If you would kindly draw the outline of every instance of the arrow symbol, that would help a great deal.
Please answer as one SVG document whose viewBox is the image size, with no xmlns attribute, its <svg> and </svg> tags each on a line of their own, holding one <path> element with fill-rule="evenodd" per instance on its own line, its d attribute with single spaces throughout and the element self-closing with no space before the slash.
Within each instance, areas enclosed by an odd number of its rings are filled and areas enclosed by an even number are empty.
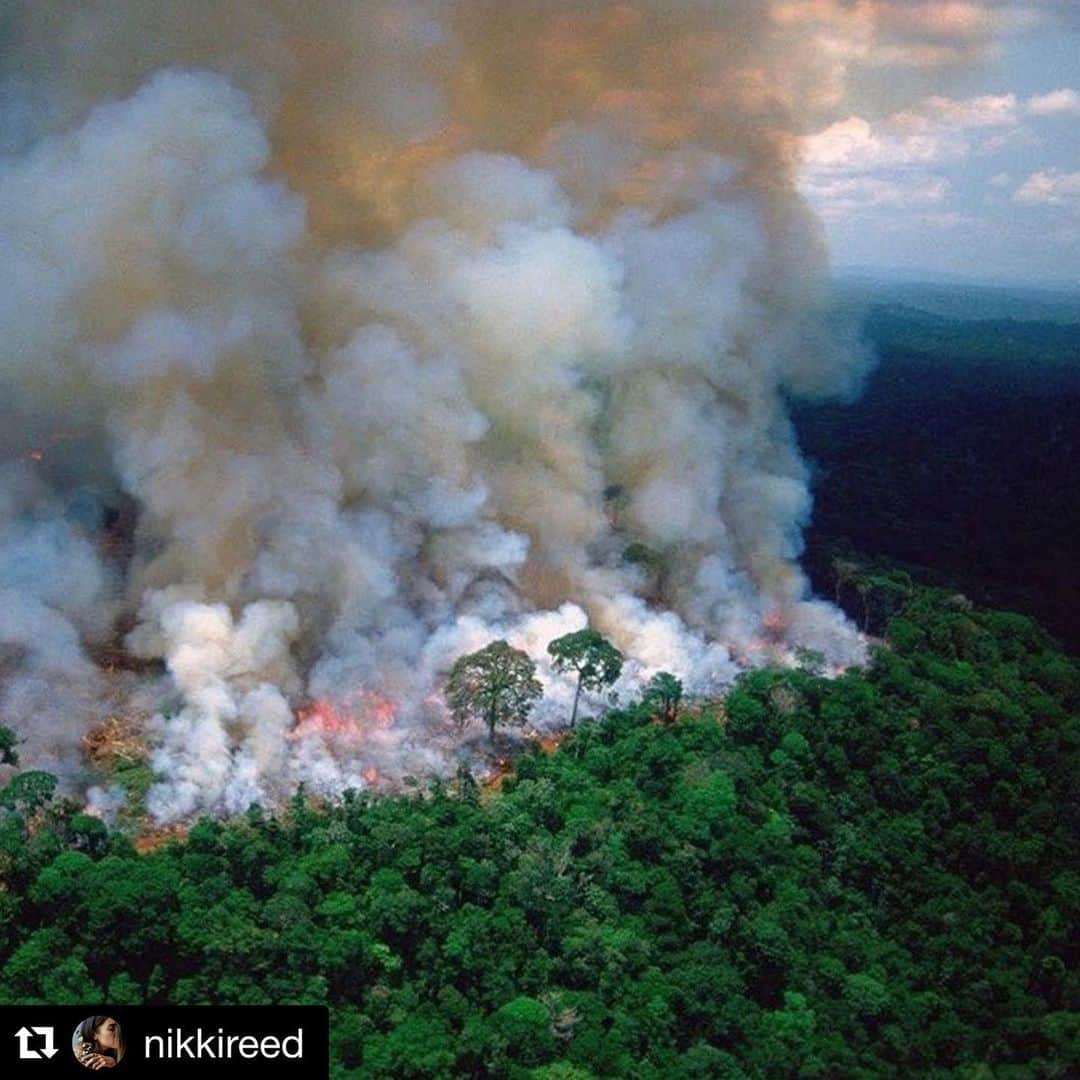
<svg viewBox="0 0 1080 1080">
<path fill-rule="evenodd" d="M 16 1037 L 19 1041 L 19 1055 L 20 1059 L 37 1059 L 41 1056 L 37 1051 L 30 1048 L 30 1040 L 34 1032 L 24 1026 L 16 1033 Z"/>
<path fill-rule="evenodd" d="M 33 1030 L 36 1034 L 44 1036 L 45 1040 L 45 1044 L 41 1052 L 47 1058 L 51 1058 L 58 1052 L 58 1048 L 54 1045 L 54 1029 L 51 1027 L 34 1027 Z"/>
</svg>

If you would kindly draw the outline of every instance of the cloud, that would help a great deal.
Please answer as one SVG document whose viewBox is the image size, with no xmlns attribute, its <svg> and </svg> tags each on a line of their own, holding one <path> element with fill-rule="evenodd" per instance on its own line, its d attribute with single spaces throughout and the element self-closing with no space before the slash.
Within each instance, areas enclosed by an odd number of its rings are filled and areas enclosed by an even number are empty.
<svg viewBox="0 0 1080 1080">
<path fill-rule="evenodd" d="M 983 128 L 1012 126 L 1018 122 L 1018 104 L 1015 94 L 1009 93 L 998 95 L 985 95 L 963 100 L 958 100 L 937 96 L 927 98 L 921 105 L 925 121 L 946 124 L 961 128 Z"/>
<path fill-rule="evenodd" d="M 1031 97 L 1026 103 L 1026 111 L 1032 115 L 1041 116 L 1064 115 L 1080 115 L 1080 94 L 1070 88 L 1062 88 L 1043 95 Z"/>
<path fill-rule="evenodd" d="M 874 125 L 863 117 L 852 116 L 806 138 L 803 143 L 803 162 L 806 170 L 832 172 L 849 171 L 866 173 L 881 169 L 925 164 L 940 159 L 943 151 L 938 133 L 931 131 L 902 132 L 890 130 L 882 125 Z"/>
<path fill-rule="evenodd" d="M 1013 195 L 1013 201 L 1019 204 L 1065 206 L 1072 208 L 1080 208 L 1080 171 L 1068 173 L 1053 168 L 1036 172 L 1029 176 Z"/>
<path fill-rule="evenodd" d="M 1018 124 L 1018 103 L 1014 94 L 1002 94 L 958 100 L 937 96 L 926 98 L 915 107 L 874 122 L 860 116 L 851 116 L 803 139 L 803 162 L 806 169 L 855 170 L 862 172 L 919 165 L 961 156 L 972 147 L 971 130 L 1010 129 Z"/>
<path fill-rule="evenodd" d="M 959 156 L 970 150 L 979 133 L 1014 128 L 1020 123 L 1017 98 L 1012 93 L 957 99 L 935 96 L 925 98 L 914 107 L 875 121 L 859 116 L 851 116 L 803 139 L 803 162 L 807 168 L 859 168 L 863 170 L 921 164 Z"/>
<path fill-rule="evenodd" d="M 1014 93 L 959 99 L 936 96 L 926 97 L 911 108 L 875 121 L 856 115 L 838 121 L 802 140 L 802 190 L 821 213 L 833 219 L 862 210 L 940 203 L 948 195 L 949 185 L 933 171 L 945 163 L 957 161 L 974 152 L 989 153 L 1022 132 L 1019 103 Z"/>
<path fill-rule="evenodd" d="M 834 220 L 870 210 L 894 210 L 942 203 L 949 194 L 949 183 L 944 177 L 920 175 L 916 183 L 909 178 L 899 180 L 870 176 L 833 178 L 804 185 L 804 191 L 825 218 Z"/>
</svg>

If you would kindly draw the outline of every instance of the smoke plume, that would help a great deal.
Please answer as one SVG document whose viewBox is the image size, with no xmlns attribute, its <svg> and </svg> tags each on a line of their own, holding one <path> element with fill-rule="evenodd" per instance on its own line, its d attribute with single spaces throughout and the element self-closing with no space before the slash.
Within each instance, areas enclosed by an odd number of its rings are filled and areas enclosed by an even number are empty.
<svg viewBox="0 0 1080 1080">
<path fill-rule="evenodd" d="M 91 0 L 76 7 L 40 0 L 12 5 L 0 71 L 0 382 L 3 390 L 0 489 L 0 721 L 18 729 L 28 761 L 58 770 L 72 789 L 101 783 L 79 753 L 86 728 L 110 710 L 145 712 L 154 779 L 148 806 L 160 821 L 278 801 L 302 782 L 321 794 L 452 768 L 463 743 L 440 705 L 440 683 L 455 656 L 503 636 L 538 659 L 548 694 L 538 725 L 562 722 L 569 687 L 543 663 L 548 640 L 591 621 L 630 657 L 622 691 L 666 668 L 699 694 L 721 689 L 742 667 L 810 646 L 838 666 L 861 658 L 861 640 L 835 609 L 811 597 L 797 562 L 809 504 L 807 477 L 785 410 L 785 398 L 851 392 L 863 366 L 860 352 L 825 331 L 819 229 L 793 188 L 794 134 L 838 95 L 835 57 L 805 46 L 800 23 L 762 3 L 433 0 L 188 0 Z M 97 658 L 122 644 L 127 662 L 111 672 Z"/>
</svg>

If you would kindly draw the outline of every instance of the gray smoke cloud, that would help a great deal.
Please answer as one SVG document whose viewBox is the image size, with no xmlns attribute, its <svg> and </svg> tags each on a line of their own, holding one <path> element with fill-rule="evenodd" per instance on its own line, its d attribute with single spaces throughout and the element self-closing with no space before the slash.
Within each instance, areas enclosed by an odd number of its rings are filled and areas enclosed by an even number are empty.
<svg viewBox="0 0 1080 1080">
<path fill-rule="evenodd" d="M 79 740 L 110 694 L 150 712 L 151 813 L 161 822 L 280 801 L 302 781 L 320 794 L 451 768 L 462 745 L 439 700 L 440 682 L 455 656 L 504 636 L 537 659 L 548 694 L 537 726 L 562 722 L 569 688 L 545 663 L 547 641 L 591 621 L 628 654 L 623 693 L 665 668 L 699 694 L 722 689 L 742 667 L 811 646 L 837 667 L 861 660 L 864 642 L 836 609 L 811 597 L 797 562 L 810 505 L 807 476 L 785 412 L 784 398 L 852 392 L 865 357 L 824 330 L 819 229 L 792 187 L 793 137 L 822 66 L 789 25 L 760 3 L 561 2 L 196 0 L 183 4 L 118 1 L 14 4 L 0 68 L 0 366 L 8 463 L 0 471 L 0 718 L 26 737 L 26 755 L 84 786 L 96 780 L 79 759 Z M 120 638 L 140 669 L 115 678 L 93 662 L 95 648 Z M 29 455 L 45 432 L 74 432 Z"/>
</svg>

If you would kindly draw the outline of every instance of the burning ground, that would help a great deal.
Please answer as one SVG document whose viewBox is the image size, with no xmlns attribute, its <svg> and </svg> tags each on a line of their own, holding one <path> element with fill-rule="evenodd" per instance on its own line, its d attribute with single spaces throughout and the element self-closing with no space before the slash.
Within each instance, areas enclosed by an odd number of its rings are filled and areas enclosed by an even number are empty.
<svg viewBox="0 0 1080 1080">
<path fill-rule="evenodd" d="M 819 230 L 792 186 L 794 133 L 843 95 L 835 65 L 766 4 L 564 3 L 293 3 L 246 0 L 178 6 L 110 0 L 61 19 L 50 3 L 15 4 L 3 55 L 0 178 L 0 456 L 0 720 L 20 733 L 24 762 L 51 770 L 104 813 L 124 794 L 104 782 L 86 735 L 111 716 L 138 726 L 149 772 L 145 806 L 159 823 L 281 801 L 302 782 L 319 794 L 453 769 L 475 738 L 449 724 L 439 687 L 454 658 L 502 636 L 538 660 L 546 693 L 536 728 L 557 729 L 572 689 L 545 666 L 547 642 L 590 621 L 629 657 L 621 693 L 664 668 L 700 695 L 726 686 L 740 668 L 814 648 L 834 667 L 859 660 L 863 642 L 834 607 L 810 597 L 797 561 L 809 505 L 806 468 L 792 439 L 785 398 L 852 392 L 864 356 L 824 327 Z"/>
</svg>

